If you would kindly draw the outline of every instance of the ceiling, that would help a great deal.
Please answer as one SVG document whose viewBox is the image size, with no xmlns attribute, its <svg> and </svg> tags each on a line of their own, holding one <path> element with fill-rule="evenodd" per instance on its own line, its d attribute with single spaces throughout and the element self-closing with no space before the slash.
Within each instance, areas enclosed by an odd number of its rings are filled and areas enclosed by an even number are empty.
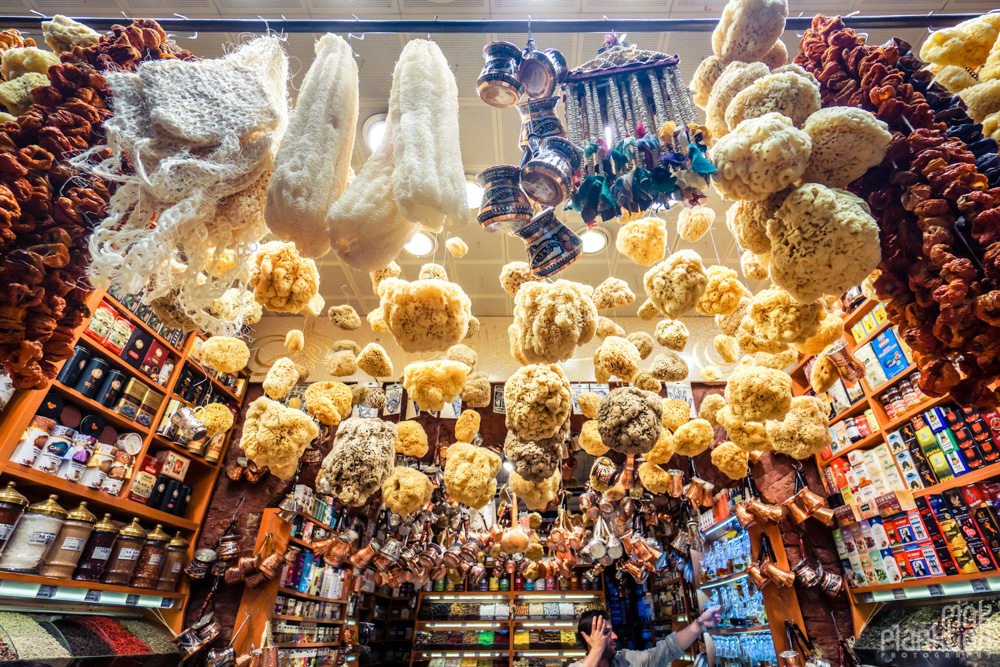
<svg viewBox="0 0 1000 667">
<path fill-rule="evenodd" d="M 73 16 L 158 16 L 174 12 L 190 17 L 254 17 L 402 19 L 442 19 L 537 18 L 608 18 L 608 31 L 614 28 L 614 17 L 719 17 L 725 0 L 411 0 L 171 0 L 167 4 L 159 0 L 0 0 L 0 13 L 21 15 L 34 11 L 44 14 L 64 13 Z M 520 122 L 516 109 L 495 109 L 478 100 L 474 84 L 481 68 L 483 45 L 501 39 L 525 45 L 527 34 L 431 34 L 452 66 L 459 88 L 461 145 L 465 172 L 472 181 L 478 172 L 492 165 L 517 163 L 521 157 L 517 144 Z M 416 280 L 420 265 L 436 257 L 471 298 L 477 316 L 509 316 L 514 303 L 499 286 L 498 277 L 504 263 L 526 259 L 522 240 L 485 232 L 473 221 L 458 234 L 469 244 L 470 252 L 459 261 L 444 252 L 444 238 L 440 238 L 436 254 L 422 259 L 400 254 L 403 277 Z M 368 116 L 386 111 L 393 67 L 406 41 L 426 34 L 371 34 L 349 39 L 358 56 L 360 79 L 360 114 L 353 163 L 357 171 L 370 153 L 361 135 L 361 125 Z M 937 12 L 984 12 L 993 8 L 993 0 L 855 0 L 832 2 L 791 0 L 791 14 L 845 14 L 855 11 L 870 14 Z M 610 274 L 626 280 L 639 297 L 633 305 L 617 313 L 632 316 L 642 300 L 642 277 L 646 269 L 617 254 L 613 244 L 619 225 L 614 221 L 601 224 L 611 239 L 606 250 L 582 257 L 557 277 L 596 285 Z M 319 261 L 322 293 L 328 304 L 351 303 L 362 315 L 378 305 L 367 275 L 329 257 Z M 669 251 L 691 247 L 700 253 L 707 265 L 721 263 L 739 270 L 738 248 L 725 226 L 725 203 L 713 192 L 710 200 L 718 215 L 712 232 L 696 243 L 685 242 L 676 235 L 676 210 L 660 214 L 667 219 Z M 712 52 L 708 33 L 630 33 L 626 39 L 642 47 L 680 56 L 683 79 L 688 81 L 700 61 Z M 594 57 L 603 40 L 603 34 L 533 34 L 538 47 L 560 49 L 572 68 Z M 180 45 L 203 57 L 218 57 L 231 44 L 247 38 L 234 33 L 174 34 Z M 313 58 L 313 44 L 320 34 L 293 34 L 286 37 L 294 91 Z M 895 35 L 919 46 L 927 30 L 878 30 L 870 32 L 870 41 L 881 43 Z M 790 54 L 796 53 L 799 36 L 788 30 L 783 37 Z M 558 214 L 574 230 L 584 227 L 577 214 Z M 750 283 L 754 291 L 762 285 Z"/>
</svg>

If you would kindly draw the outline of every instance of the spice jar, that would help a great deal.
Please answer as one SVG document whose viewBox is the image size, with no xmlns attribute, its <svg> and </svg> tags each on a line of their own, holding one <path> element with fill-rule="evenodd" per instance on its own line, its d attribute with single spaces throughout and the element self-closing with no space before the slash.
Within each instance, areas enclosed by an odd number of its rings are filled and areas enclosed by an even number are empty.
<svg viewBox="0 0 1000 667">
<path fill-rule="evenodd" d="M 16 572 L 35 573 L 45 553 L 59 532 L 67 513 L 57 502 L 57 495 L 51 495 L 47 500 L 29 505 L 9 540 L 0 561 L 0 570 Z"/>
<path fill-rule="evenodd" d="M 76 580 L 97 582 L 101 580 L 114 544 L 119 532 L 118 526 L 111 519 L 111 514 L 105 514 L 102 520 L 95 525 L 84 548 L 73 578 Z"/>
<path fill-rule="evenodd" d="M 11 462 L 30 467 L 34 465 L 40 452 L 57 423 L 52 419 L 36 415 L 31 421 L 29 426 L 22 435 L 10 458 Z"/>
<path fill-rule="evenodd" d="M 127 586 L 135 569 L 145 540 L 146 532 L 138 523 L 138 519 L 134 518 L 132 523 L 121 529 L 118 537 L 112 549 L 103 578 L 103 583 Z"/>
<path fill-rule="evenodd" d="M 189 544 L 178 532 L 174 538 L 167 545 L 163 567 L 155 588 L 159 591 L 174 592 L 185 564 L 186 554 Z"/>
<path fill-rule="evenodd" d="M 145 543 L 142 548 L 136 568 L 132 578 L 131 585 L 137 588 L 154 588 L 159 580 L 164 561 L 167 545 L 171 538 L 163 529 L 161 524 L 157 524 L 153 531 L 147 534 Z"/>
<path fill-rule="evenodd" d="M 28 499 L 15 490 L 15 482 L 9 482 L 7 486 L 0 490 L 0 554 L 18 523 L 28 503 Z"/>
<path fill-rule="evenodd" d="M 98 518 L 88 510 L 84 501 L 78 507 L 70 511 L 55 540 L 45 556 L 45 561 L 38 573 L 42 576 L 64 579 L 69 579 L 72 575 L 81 556 L 88 539 Z"/>
</svg>

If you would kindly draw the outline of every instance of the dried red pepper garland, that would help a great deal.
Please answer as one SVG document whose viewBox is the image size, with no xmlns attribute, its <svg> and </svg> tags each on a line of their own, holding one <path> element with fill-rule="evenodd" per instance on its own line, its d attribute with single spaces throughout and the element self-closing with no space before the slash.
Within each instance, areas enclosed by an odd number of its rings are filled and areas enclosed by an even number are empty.
<svg viewBox="0 0 1000 667">
<path fill-rule="evenodd" d="M 0 367 L 10 374 L 16 388 L 39 388 L 56 375 L 56 363 L 71 356 L 73 333 L 86 316 L 86 298 L 91 289 L 85 278 L 90 258 L 87 242 L 95 224 L 103 217 L 110 194 L 105 183 L 95 178 L 78 176 L 66 159 L 103 141 L 103 121 L 110 117 L 106 84 L 98 69 L 135 69 L 142 60 L 194 57 L 169 45 L 164 32 L 154 21 L 138 20 L 128 27 L 117 26 L 95 46 L 62 55 L 62 63 L 49 68 L 50 85 L 33 90 L 35 103 L 24 116 L 0 126 L 0 283 L 6 287 L 0 293 Z M 0 50 L 18 45 L 16 32 L 0 33 Z"/>
<path fill-rule="evenodd" d="M 908 81 L 914 73 L 899 67 L 899 47 L 893 43 L 880 47 L 869 46 L 838 18 L 816 17 L 801 41 L 795 62 L 813 73 L 820 82 L 824 106 L 847 105 L 865 108 L 887 123 L 893 134 L 884 162 L 848 187 L 868 202 L 879 225 L 882 259 L 875 287 L 880 298 L 886 300 L 890 320 L 898 325 L 905 341 L 914 349 L 921 373 L 920 386 L 929 395 L 940 396 L 950 392 L 959 404 L 984 408 L 997 406 L 1000 395 L 988 387 L 1000 374 L 1000 279 L 1000 189 L 989 190 L 989 178 L 977 169 L 977 157 L 958 136 L 949 136 L 949 124 L 939 121 L 927 98 Z M 980 154 L 989 152 L 989 144 L 974 146 Z"/>
</svg>

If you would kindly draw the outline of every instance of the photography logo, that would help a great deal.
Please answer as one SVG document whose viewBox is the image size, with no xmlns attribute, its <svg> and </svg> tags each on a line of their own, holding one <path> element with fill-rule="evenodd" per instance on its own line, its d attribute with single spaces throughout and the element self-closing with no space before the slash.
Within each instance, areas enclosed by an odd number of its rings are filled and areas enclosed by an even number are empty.
<svg viewBox="0 0 1000 667">
<path fill-rule="evenodd" d="M 943 659 L 956 659 L 957 663 L 974 667 L 996 665 L 1000 648 L 1000 607 L 996 607 L 997 600 L 980 600 L 925 609 L 917 614 L 909 614 L 902 623 L 894 623 L 882 628 L 878 633 L 876 663 L 881 664 L 924 664 L 928 662 L 938 663 Z"/>
</svg>

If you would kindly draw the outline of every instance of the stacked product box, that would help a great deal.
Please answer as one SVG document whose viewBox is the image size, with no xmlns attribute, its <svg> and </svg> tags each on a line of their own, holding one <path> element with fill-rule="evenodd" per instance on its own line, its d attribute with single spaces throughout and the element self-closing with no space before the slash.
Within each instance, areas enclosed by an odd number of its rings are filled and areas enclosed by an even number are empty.
<svg viewBox="0 0 1000 667">
<path fill-rule="evenodd" d="M 333 600 L 344 598 L 346 580 L 350 571 L 338 569 L 324 562 L 323 557 L 316 557 L 309 551 L 298 551 L 294 563 L 286 563 L 281 578 L 281 587 L 296 590 L 301 593 Z"/>
</svg>

